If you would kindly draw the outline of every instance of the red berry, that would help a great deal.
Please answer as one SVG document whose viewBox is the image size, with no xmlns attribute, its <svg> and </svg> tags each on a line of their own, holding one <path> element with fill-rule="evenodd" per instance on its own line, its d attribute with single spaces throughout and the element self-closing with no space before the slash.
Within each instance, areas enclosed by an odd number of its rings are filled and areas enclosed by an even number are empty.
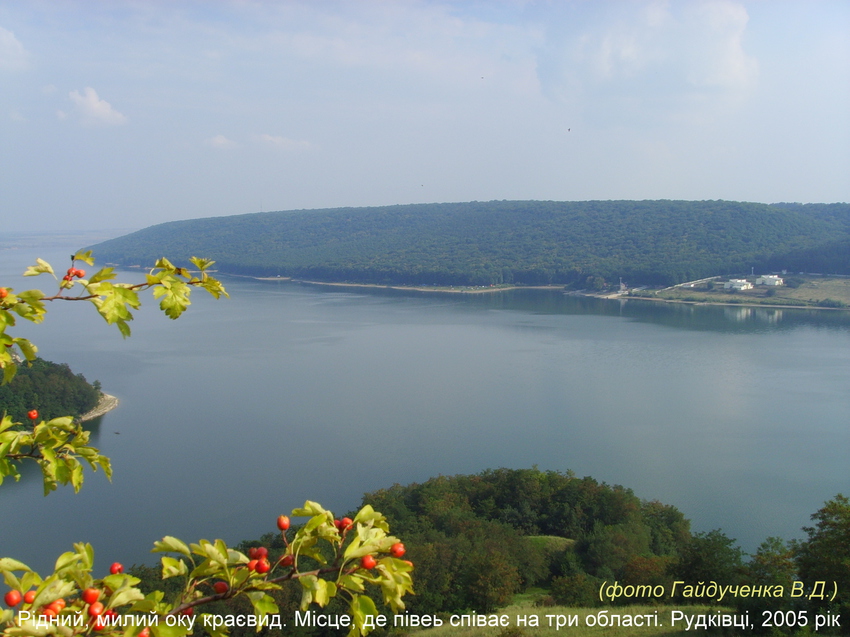
<svg viewBox="0 0 850 637">
<path fill-rule="evenodd" d="M 137 637 L 150 637 L 150 628 L 146 626 L 142 630 Z"/>
<path fill-rule="evenodd" d="M 124 567 L 123 569 L 123 564 L 116 562 L 110 566 L 110 573 L 113 574 L 119 574 L 123 573 Z"/>
<path fill-rule="evenodd" d="M 17 606 L 21 602 L 22 596 L 20 592 L 16 590 L 10 590 L 5 594 L 4 600 L 7 606 L 11 608 Z"/>
<path fill-rule="evenodd" d="M 265 547 L 261 546 L 256 548 L 256 559 L 260 560 L 262 559 L 266 559 L 268 556 L 268 549 Z"/>
<path fill-rule="evenodd" d="M 28 604 L 32 604 L 35 599 L 36 595 L 36 591 L 34 590 L 29 590 L 24 596 L 24 602 Z"/>
<path fill-rule="evenodd" d="M 248 556 L 250 560 L 255 560 L 258 558 L 257 553 L 257 547 L 250 547 L 248 551 Z"/>
<path fill-rule="evenodd" d="M 294 562 L 294 558 L 292 554 L 288 554 L 281 557 L 279 561 L 280 566 L 284 567 L 291 567 Z"/>
<path fill-rule="evenodd" d="M 249 571 L 255 571 L 258 563 L 258 559 L 253 559 L 249 561 L 247 566 L 248 566 Z"/>
<path fill-rule="evenodd" d="M 79 278 L 81 278 L 85 276 L 85 270 L 80 269 L 76 269 L 78 270 L 75 270 L 75 276 Z"/>
<path fill-rule="evenodd" d="M 190 616 L 194 614 L 194 610 L 193 606 L 188 608 L 184 609 L 180 612 L 181 615 Z"/>
<path fill-rule="evenodd" d="M 277 527 L 282 531 L 287 531 L 290 527 L 290 521 L 289 517 L 284 515 L 280 515 L 277 520 Z"/>
<path fill-rule="evenodd" d="M 82 600 L 87 604 L 91 604 L 99 600 L 100 596 L 100 590 L 93 588 L 87 588 L 81 595 Z"/>
<path fill-rule="evenodd" d="M 213 583 L 213 590 L 218 594 L 222 594 L 227 593 L 229 589 L 229 585 L 226 582 L 220 581 Z"/>
<path fill-rule="evenodd" d="M 50 603 L 45 607 L 54 611 L 57 615 L 64 609 L 65 605 L 64 600 L 60 598 Z"/>
<path fill-rule="evenodd" d="M 373 569 L 376 565 L 376 559 L 371 555 L 367 555 L 362 557 L 360 563 L 362 568 L 369 570 Z"/>
<path fill-rule="evenodd" d="M 353 522 L 351 518 L 345 517 L 340 521 L 341 529 L 344 531 L 349 529 L 353 526 Z"/>
<path fill-rule="evenodd" d="M 8 292 L 6 288 L 0 288 L 0 299 L 5 299 L 8 294 Z"/>
<path fill-rule="evenodd" d="M 334 522 L 333 521 L 335 527 L 340 531 L 342 531 L 342 521 L 338 519 L 335 519 Z"/>
<path fill-rule="evenodd" d="M 264 557 L 257 561 L 255 569 L 257 573 L 264 574 L 270 570 L 271 566 L 269 560 Z"/>
<path fill-rule="evenodd" d="M 56 616 L 58 614 L 56 610 L 49 606 L 41 609 L 40 615 L 42 617 L 51 618 Z"/>
<path fill-rule="evenodd" d="M 76 271 L 77 270 L 73 267 L 72 267 L 67 270 L 67 275 L 72 277 L 75 275 Z"/>
<path fill-rule="evenodd" d="M 98 617 L 104 614 L 104 606 L 102 602 L 97 601 L 91 604 L 90 604 L 87 612 L 90 617 Z"/>
<path fill-rule="evenodd" d="M 34 409 L 29 411 L 28 410 L 27 417 L 31 420 L 36 420 L 39 416 L 38 411 Z"/>
<path fill-rule="evenodd" d="M 397 558 L 401 558 L 405 554 L 406 550 L 403 543 L 399 542 L 393 544 L 390 549 L 390 553 L 393 557 Z"/>
<path fill-rule="evenodd" d="M 107 627 L 106 619 L 102 616 L 95 617 L 94 628 L 95 631 L 100 631 Z"/>
</svg>

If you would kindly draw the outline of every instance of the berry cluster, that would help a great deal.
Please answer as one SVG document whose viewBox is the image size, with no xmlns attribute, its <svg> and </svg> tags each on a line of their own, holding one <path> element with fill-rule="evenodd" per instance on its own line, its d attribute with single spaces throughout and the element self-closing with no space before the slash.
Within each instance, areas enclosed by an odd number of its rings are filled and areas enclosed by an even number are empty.
<svg viewBox="0 0 850 637">
<path fill-rule="evenodd" d="M 68 269 L 66 274 L 63 278 L 64 281 L 70 281 L 75 278 L 81 278 L 85 276 L 85 270 L 73 268 Z"/>
<path fill-rule="evenodd" d="M 90 617 L 95 631 L 101 631 L 109 625 L 108 619 L 118 615 L 114 610 L 106 608 L 100 600 L 104 592 L 97 588 L 90 587 L 81 592 L 78 599 L 72 599 L 69 603 L 63 598 L 56 599 L 39 607 L 37 615 L 48 619 L 58 616 L 66 607 L 70 603 L 78 612 L 85 609 L 86 614 Z M 5 604 L 12 609 L 22 603 L 26 605 L 32 605 L 37 598 L 37 590 L 30 590 L 23 594 L 18 590 L 14 589 L 7 592 L 4 597 Z M 123 566 L 118 562 L 111 564 L 110 571 L 113 575 L 123 573 Z M 145 634 L 141 634 L 137 637 L 149 637 L 150 631 Z M 111 596 L 111 592 L 107 589 L 106 594 Z"/>
<path fill-rule="evenodd" d="M 400 580 L 399 593 L 411 592 L 409 572 L 414 565 L 406 560 L 407 568 L 395 562 L 407 553 L 403 543 L 379 534 L 375 539 L 371 519 L 356 524 L 349 516 L 332 521 L 339 535 L 325 526 L 320 531 L 335 547 L 337 556 L 333 564 L 307 573 L 299 572 L 295 557 L 304 545 L 303 529 L 297 531 L 291 543 L 288 537 L 291 524 L 289 516 L 280 515 L 276 522 L 287 550 L 279 558 L 276 553 L 270 558 L 269 548 L 262 546 L 249 547 L 247 566 L 242 555 L 234 569 L 248 569 L 250 575 L 236 575 L 229 567 L 196 580 L 187 591 L 191 593 L 197 583 L 208 586 L 215 592 L 212 596 L 184 595 L 168 614 L 193 615 L 195 606 L 244 594 L 251 596 L 257 592 L 276 587 L 277 583 L 309 575 L 313 576 L 333 573 L 346 577 L 344 585 L 355 599 L 363 589 L 363 581 L 383 584 L 389 578 Z M 126 602 L 117 601 L 114 592 L 106 583 L 113 579 L 92 582 L 87 589 L 80 588 L 78 593 L 67 598 L 51 599 L 51 588 L 42 587 L 24 592 L 20 588 L 7 591 L 4 598 L 6 605 L 12 609 L 25 602 L 24 609 L 47 619 L 71 613 L 87 616 L 87 622 L 79 634 L 101 633 L 116 624 L 113 620 Z M 351 545 L 361 550 L 367 541 L 370 553 L 357 558 L 346 559 L 342 552 L 346 544 L 346 535 L 356 527 L 357 542 L 365 541 L 363 545 Z M 314 526 L 323 525 L 331 518 L 329 514 L 316 505 L 320 513 L 314 517 Z M 108 570 L 114 576 L 124 573 L 123 565 L 115 561 Z M 151 628 L 144 627 L 135 637 L 151 637 Z M 336 588 L 329 579 L 330 597 L 336 594 Z M 169 548 L 182 543 L 171 537 Z M 30 417 L 35 419 L 38 413 L 33 409 Z M 275 574 L 277 567 L 288 570 Z M 202 539 L 202 546 L 211 544 Z M 375 517 L 380 515 L 368 510 Z"/>
</svg>

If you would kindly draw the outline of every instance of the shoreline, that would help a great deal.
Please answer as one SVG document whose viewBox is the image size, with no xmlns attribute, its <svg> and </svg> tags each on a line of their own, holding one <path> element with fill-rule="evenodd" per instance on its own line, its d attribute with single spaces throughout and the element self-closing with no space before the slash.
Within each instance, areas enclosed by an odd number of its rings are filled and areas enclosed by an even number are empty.
<svg viewBox="0 0 850 637">
<path fill-rule="evenodd" d="M 296 279 L 289 277 L 256 277 L 248 275 L 227 275 L 263 281 L 285 281 L 307 285 L 375 289 L 387 289 L 431 293 L 464 294 L 480 294 L 529 289 L 560 291 L 570 295 L 607 300 L 624 300 L 646 301 L 692 305 L 766 308 L 846 311 L 850 308 L 838 308 L 813 305 L 791 305 L 767 303 L 731 303 L 715 301 L 691 301 L 644 296 L 633 296 L 619 293 L 597 294 L 580 291 L 567 291 L 562 284 L 552 285 L 524 286 L 505 284 L 498 287 L 482 286 L 437 287 L 394 285 L 313 281 Z"/>
<path fill-rule="evenodd" d="M 120 402 L 118 398 L 114 396 L 105 393 L 101 393 L 101 396 L 96 406 L 91 410 L 83 414 L 75 420 L 80 423 L 92 420 L 101 416 L 116 408 Z"/>
<path fill-rule="evenodd" d="M 655 297 L 644 297 L 626 296 L 604 297 L 595 297 L 598 298 L 609 298 L 613 300 L 621 299 L 679 304 L 706 306 L 737 307 L 760 308 L 766 308 L 808 310 L 821 310 L 848 311 L 848 308 L 843 308 L 827 307 L 812 305 L 793 305 L 762 303 L 744 303 L 697 301 L 693 301 L 677 299 L 667 299 Z M 583 295 L 586 296 L 594 296 L 592 295 Z"/>
<path fill-rule="evenodd" d="M 402 291 L 410 291 L 434 293 L 447 293 L 451 294 L 464 293 L 487 293 L 498 292 L 516 289 L 542 289 L 559 290 L 563 289 L 563 285 L 539 286 L 502 285 L 498 287 L 482 286 L 464 286 L 450 287 L 416 286 L 392 284 L 371 284 L 347 282 L 331 282 L 296 279 L 291 277 L 259 277 L 247 275 L 240 275 L 228 274 L 226 275 L 242 278 L 248 278 L 259 281 L 284 281 L 301 284 L 321 286 L 381 289 L 390 289 Z"/>
</svg>

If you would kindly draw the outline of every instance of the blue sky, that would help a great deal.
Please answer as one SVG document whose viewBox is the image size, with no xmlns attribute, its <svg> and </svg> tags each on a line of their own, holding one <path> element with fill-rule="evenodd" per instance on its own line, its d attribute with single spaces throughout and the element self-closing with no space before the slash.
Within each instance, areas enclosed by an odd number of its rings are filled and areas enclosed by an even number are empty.
<svg viewBox="0 0 850 637">
<path fill-rule="evenodd" d="M 273 210 L 500 199 L 712 199 L 819 202 L 850 201 L 850 1 L 505 2 L 212 2 L 0 1 L 0 232 L 142 227 L 169 220 Z"/>
</svg>

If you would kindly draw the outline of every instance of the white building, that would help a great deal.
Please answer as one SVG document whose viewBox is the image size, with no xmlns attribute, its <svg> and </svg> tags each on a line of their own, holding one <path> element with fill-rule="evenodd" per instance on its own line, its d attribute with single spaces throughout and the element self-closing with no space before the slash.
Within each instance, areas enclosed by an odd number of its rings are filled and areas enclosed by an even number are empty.
<svg viewBox="0 0 850 637">
<path fill-rule="evenodd" d="M 782 278 L 776 275 L 764 275 L 756 279 L 756 285 L 775 286 L 780 286 L 784 284 L 784 282 Z"/>
<path fill-rule="evenodd" d="M 731 279 L 724 283 L 724 289 L 744 290 L 748 290 L 753 288 L 753 284 L 745 279 Z"/>
</svg>

